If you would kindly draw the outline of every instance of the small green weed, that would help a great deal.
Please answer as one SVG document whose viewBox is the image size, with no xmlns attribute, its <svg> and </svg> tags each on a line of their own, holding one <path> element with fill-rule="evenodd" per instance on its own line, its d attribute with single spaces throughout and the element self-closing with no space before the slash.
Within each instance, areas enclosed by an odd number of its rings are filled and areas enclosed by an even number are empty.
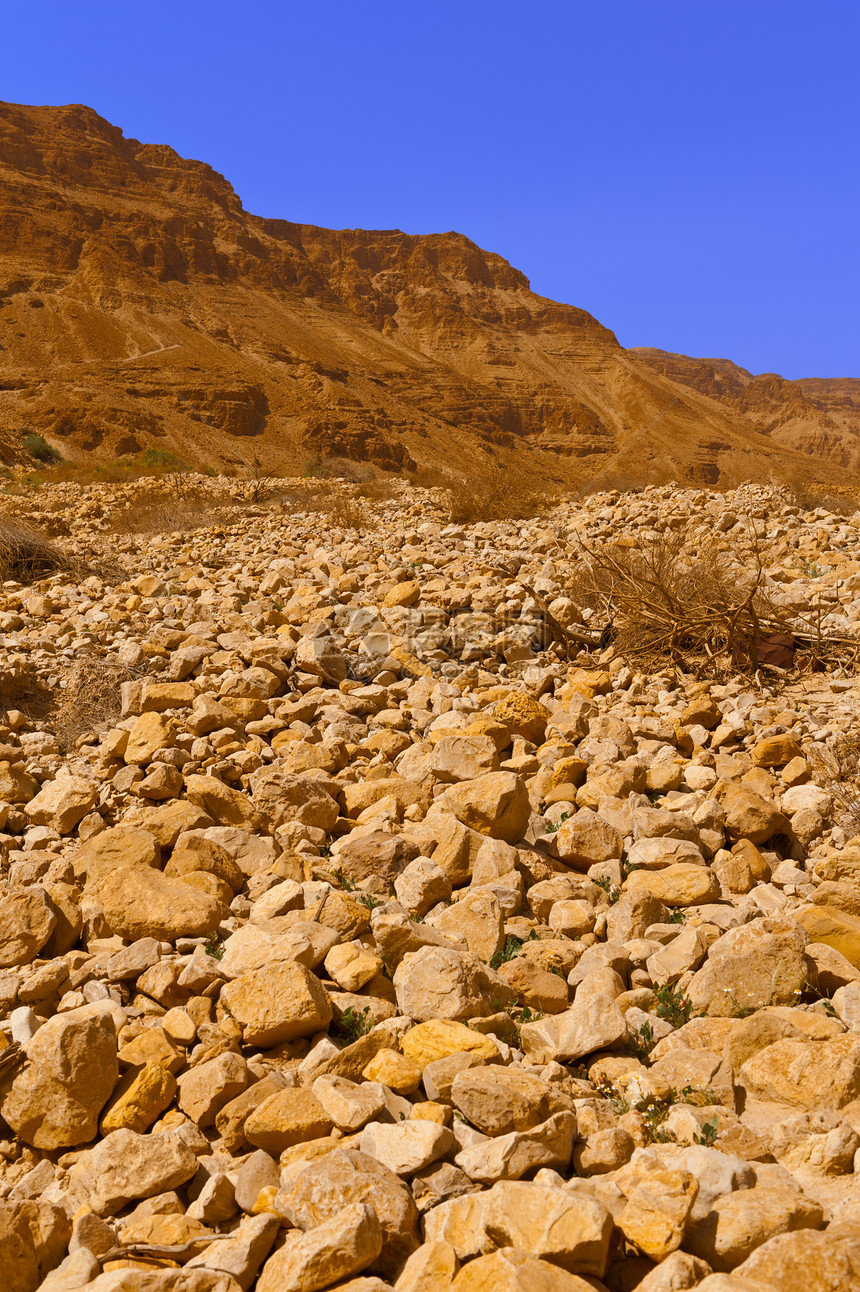
<svg viewBox="0 0 860 1292">
<path fill-rule="evenodd" d="M 218 961 L 223 958 L 225 951 L 224 944 L 217 934 L 213 932 L 209 936 L 207 940 L 204 944 L 204 950 L 209 956 Z"/>
<path fill-rule="evenodd" d="M 654 992 L 657 1002 L 654 1011 L 658 1017 L 670 1023 L 673 1028 L 680 1028 L 690 1021 L 693 1016 L 693 1004 L 683 993 L 670 984 L 654 984 Z"/>
<path fill-rule="evenodd" d="M 649 1054 L 656 1042 L 651 1023 L 647 1020 L 631 1034 L 629 1045 L 631 1050 L 636 1057 L 643 1058 Z"/>
<path fill-rule="evenodd" d="M 669 923 L 680 925 L 686 923 L 686 915 L 683 909 L 679 908 L 674 908 L 669 917 Z"/>
<path fill-rule="evenodd" d="M 492 956 L 489 963 L 491 968 L 496 970 L 503 964 L 508 962 L 516 957 L 524 944 L 524 940 L 510 934 L 506 939 L 504 947 Z M 526 942 L 538 940 L 536 932 L 532 929 Z"/>
<path fill-rule="evenodd" d="M 54 448 L 40 435 L 33 432 L 25 432 L 22 436 L 22 447 L 34 459 L 48 465 L 56 463 L 62 460 L 62 455 Z"/>
<path fill-rule="evenodd" d="M 719 1122 L 716 1113 L 711 1120 L 702 1124 L 699 1134 L 694 1134 L 693 1141 L 695 1144 L 707 1147 L 712 1147 L 715 1145 L 719 1128 Z"/>
<path fill-rule="evenodd" d="M 610 904 L 616 904 L 620 898 L 621 894 L 621 890 L 612 884 L 611 879 L 607 876 L 601 876 L 594 879 L 595 884 L 606 892 L 609 898 Z"/>
<path fill-rule="evenodd" d="M 545 834 L 553 834 L 559 831 L 562 824 L 569 818 L 570 814 L 569 812 L 565 811 L 560 816 L 557 822 L 551 822 L 545 825 Z"/>
<path fill-rule="evenodd" d="M 351 1044 L 370 1032 L 374 1025 L 369 1005 L 362 1010 L 358 1010 L 351 1005 L 336 1023 L 332 1024 L 331 1035 L 335 1040 L 347 1044 Z"/>
</svg>

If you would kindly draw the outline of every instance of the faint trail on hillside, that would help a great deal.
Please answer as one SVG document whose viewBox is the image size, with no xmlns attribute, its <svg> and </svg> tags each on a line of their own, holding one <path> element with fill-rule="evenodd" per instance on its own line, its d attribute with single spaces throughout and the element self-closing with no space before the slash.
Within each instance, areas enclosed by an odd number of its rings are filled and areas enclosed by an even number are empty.
<svg viewBox="0 0 860 1292">
<path fill-rule="evenodd" d="M 176 343 L 171 345 L 152 350 L 141 354 L 127 357 L 118 361 L 120 363 L 127 363 L 166 352 L 177 348 L 181 348 L 181 343 Z"/>
<path fill-rule="evenodd" d="M 574 497 L 579 497 L 588 489 L 592 488 L 596 481 L 608 472 L 620 458 L 632 448 L 635 444 L 655 423 L 670 408 L 676 403 L 681 402 L 681 396 L 677 395 L 648 422 L 623 448 L 618 451 L 602 469 L 575 492 Z"/>
</svg>

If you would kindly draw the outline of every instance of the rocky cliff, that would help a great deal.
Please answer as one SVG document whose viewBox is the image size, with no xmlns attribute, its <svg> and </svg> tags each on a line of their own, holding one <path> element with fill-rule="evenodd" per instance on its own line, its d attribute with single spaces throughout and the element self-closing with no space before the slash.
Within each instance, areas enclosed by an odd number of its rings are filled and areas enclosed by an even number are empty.
<svg viewBox="0 0 860 1292">
<path fill-rule="evenodd" d="M 111 458 L 149 447 L 169 448 L 195 464 L 240 471 L 258 460 L 267 470 L 301 471 L 309 461 L 337 455 L 400 471 L 423 467 L 470 471 L 515 460 L 547 483 L 582 483 L 610 469 L 633 485 L 645 479 L 727 483 L 746 477 L 835 476 L 857 460 L 860 426 L 860 382 L 787 382 L 773 375 L 755 377 L 730 363 L 624 348 L 586 311 L 537 296 L 522 273 L 457 233 L 413 237 L 397 231 L 332 230 L 249 215 L 227 181 L 203 162 L 182 159 L 170 147 L 140 144 L 84 106 L 33 107 L 0 104 L 0 455 L 14 461 L 25 428 L 41 433 L 68 458 Z"/>
</svg>

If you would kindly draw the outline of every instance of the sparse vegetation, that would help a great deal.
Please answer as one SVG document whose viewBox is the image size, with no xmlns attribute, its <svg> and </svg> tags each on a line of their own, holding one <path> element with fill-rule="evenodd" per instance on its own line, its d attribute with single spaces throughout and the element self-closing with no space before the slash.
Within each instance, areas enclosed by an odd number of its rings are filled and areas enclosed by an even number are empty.
<svg viewBox="0 0 860 1292">
<path fill-rule="evenodd" d="M 33 432 L 25 432 L 22 436 L 22 446 L 29 455 L 36 460 L 47 465 L 56 463 L 62 460 L 62 455 L 40 435 Z"/>
<path fill-rule="evenodd" d="M 653 989 L 657 1002 L 654 1011 L 658 1017 L 668 1022 L 674 1028 L 680 1028 L 690 1021 L 693 1016 L 693 1004 L 681 991 L 672 985 L 655 983 Z"/>
<path fill-rule="evenodd" d="M 146 668 L 123 665 L 97 656 L 84 656 L 72 664 L 63 688 L 55 698 L 56 704 L 51 715 L 51 724 L 63 748 L 70 748 L 85 732 L 98 731 L 120 718 L 122 704 L 121 687 L 124 682 L 137 680 L 147 675 Z"/>
<path fill-rule="evenodd" d="M 80 565 L 36 530 L 18 521 L 2 518 L 0 522 L 0 580 L 28 584 L 75 565 Z"/>
<path fill-rule="evenodd" d="M 360 1011 L 351 1005 L 344 1012 L 338 1020 L 332 1024 L 331 1033 L 333 1038 L 342 1044 L 347 1045 L 351 1044 L 370 1032 L 374 1025 L 369 1005 Z"/>
</svg>

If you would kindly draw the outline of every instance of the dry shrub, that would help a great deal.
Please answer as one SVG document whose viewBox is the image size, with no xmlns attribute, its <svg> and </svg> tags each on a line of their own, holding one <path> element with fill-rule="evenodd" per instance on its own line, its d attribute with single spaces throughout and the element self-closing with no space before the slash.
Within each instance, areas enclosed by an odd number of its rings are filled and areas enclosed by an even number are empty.
<svg viewBox="0 0 860 1292">
<path fill-rule="evenodd" d="M 834 802 L 834 820 L 851 838 L 860 834 L 860 738 L 854 733 L 843 733 L 837 737 L 831 750 L 822 744 L 811 745 L 804 752 L 810 764 L 814 781 L 830 793 Z"/>
<path fill-rule="evenodd" d="M 22 712 L 31 720 L 41 719 L 48 713 L 54 701 L 54 693 L 47 685 L 35 667 L 28 660 L 13 659 L 6 662 L 0 672 L 0 711 L 5 715 L 14 710 Z"/>
<path fill-rule="evenodd" d="M 375 527 L 376 519 L 366 506 L 354 497 L 346 495 L 332 499 L 330 508 L 327 508 L 332 524 L 342 529 L 351 529 L 359 531 Z"/>
<path fill-rule="evenodd" d="M 480 522 L 530 519 L 550 509 L 557 500 L 544 490 L 535 487 L 535 474 L 510 466 L 499 466 L 465 477 L 448 478 L 447 485 L 449 519 L 454 524 L 468 524 Z"/>
<path fill-rule="evenodd" d="M 180 487 L 154 483 L 151 487 L 137 491 L 133 498 L 111 514 L 109 522 L 112 531 L 121 534 L 148 533 L 181 533 L 213 525 L 221 519 L 225 508 L 211 493 L 201 487 L 181 482 Z"/>
<path fill-rule="evenodd" d="M 127 666 L 95 656 L 85 656 L 74 663 L 67 677 L 60 704 L 52 714 L 51 725 L 63 747 L 68 748 L 84 733 L 97 730 L 119 720 L 122 706 L 121 687 L 124 682 L 139 679 L 148 675 L 147 668 Z"/>
<path fill-rule="evenodd" d="M 853 515 L 858 509 L 859 502 L 856 490 L 843 489 L 839 487 L 831 487 L 807 481 L 796 481 L 790 486 L 789 495 L 791 502 L 803 512 L 810 512 L 820 508 L 835 515 L 848 516 Z"/>
<path fill-rule="evenodd" d="M 668 659 L 692 671 L 703 664 L 712 669 L 716 658 L 734 651 L 747 657 L 750 668 L 757 666 L 758 645 L 764 635 L 776 631 L 792 633 L 785 611 L 771 601 L 763 585 L 763 565 L 755 535 L 728 552 L 677 533 L 663 535 L 639 548 L 621 548 L 608 543 L 590 546 L 580 540 L 584 599 L 599 613 L 602 623 L 609 623 L 617 652 L 643 666 L 657 666 Z"/>
<path fill-rule="evenodd" d="M 0 580 L 29 584 L 63 570 L 68 570 L 75 565 L 74 559 L 50 542 L 47 537 L 21 522 L 4 519 L 0 522 Z"/>
</svg>

